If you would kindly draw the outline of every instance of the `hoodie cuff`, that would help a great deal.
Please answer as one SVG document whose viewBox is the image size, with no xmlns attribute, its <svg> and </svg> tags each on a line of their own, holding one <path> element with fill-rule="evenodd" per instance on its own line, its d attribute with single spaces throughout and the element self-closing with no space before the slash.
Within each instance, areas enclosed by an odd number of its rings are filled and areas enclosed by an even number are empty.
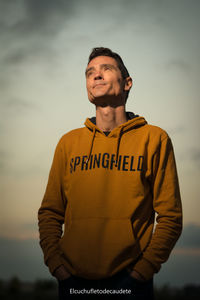
<svg viewBox="0 0 200 300">
<path fill-rule="evenodd" d="M 145 280 L 151 280 L 149 279 L 153 278 L 154 273 L 157 273 L 158 271 L 157 269 L 156 271 L 152 264 L 148 261 L 145 259 L 144 258 L 140 259 L 134 266 L 133 269 L 139 273 Z"/>
<path fill-rule="evenodd" d="M 63 263 L 60 257 L 61 256 L 55 256 L 50 258 L 49 258 L 46 263 L 46 264 L 48 267 L 51 274 L 53 275 L 55 274 L 53 274 L 58 267 L 62 265 L 63 265 Z"/>
</svg>

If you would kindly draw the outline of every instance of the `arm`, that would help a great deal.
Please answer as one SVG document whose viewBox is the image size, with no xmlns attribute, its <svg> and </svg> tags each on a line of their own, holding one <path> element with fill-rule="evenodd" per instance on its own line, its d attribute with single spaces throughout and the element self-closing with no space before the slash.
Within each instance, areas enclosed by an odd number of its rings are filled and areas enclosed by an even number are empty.
<svg viewBox="0 0 200 300">
<path fill-rule="evenodd" d="M 171 141 L 167 135 L 162 141 L 153 158 L 152 165 L 152 182 L 153 204 L 153 208 L 158 215 L 156 220 L 157 224 L 149 244 L 144 251 L 141 259 L 134 265 L 134 270 L 141 275 L 141 278 L 148 279 L 152 278 L 153 274 L 159 271 L 161 264 L 167 260 L 175 244 L 181 233 L 182 227 L 182 210 L 179 187 L 176 167 L 173 149 Z"/>
<path fill-rule="evenodd" d="M 47 186 L 45 194 L 40 208 L 38 212 L 39 227 L 40 239 L 40 244 L 44 254 L 44 259 L 46 264 L 49 268 L 50 272 L 53 274 L 55 270 L 59 268 L 62 264 L 61 257 L 61 251 L 58 246 L 58 243 L 61 237 L 62 233 L 62 226 L 64 222 L 65 209 L 65 205 L 66 200 L 63 194 L 63 178 L 66 161 L 65 163 L 65 159 L 64 148 L 62 144 L 62 138 L 56 148 L 52 165 L 50 172 Z"/>
</svg>

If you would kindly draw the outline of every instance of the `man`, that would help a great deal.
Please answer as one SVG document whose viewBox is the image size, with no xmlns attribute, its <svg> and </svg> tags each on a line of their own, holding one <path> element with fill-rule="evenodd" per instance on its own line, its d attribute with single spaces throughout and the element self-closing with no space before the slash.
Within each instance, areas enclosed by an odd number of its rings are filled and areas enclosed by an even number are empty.
<svg viewBox="0 0 200 300">
<path fill-rule="evenodd" d="M 132 86 L 132 80 L 120 56 L 109 49 L 100 47 L 92 50 L 86 70 L 86 81 L 89 101 L 96 106 L 96 118 L 87 119 L 84 128 L 73 130 L 63 136 L 57 145 L 47 187 L 42 204 L 39 210 L 40 243 L 44 253 L 44 259 L 51 273 L 59 280 L 59 299 L 67 299 L 79 294 L 81 298 L 98 295 L 111 296 L 134 299 L 153 299 L 153 275 L 159 271 L 162 263 L 166 261 L 181 232 L 182 226 L 182 216 L 180 194 L 174 156 L 171 141 L 166 132 L 158 127 L 148 125 L 144 118 L 125 111 L 125 106 L 129 92 Z M 153 233 L 155 212 L 157 213 L 157 224 Z M 62 227 L 64 223 L 64 233 L 62 236 Z"/>
</svg>

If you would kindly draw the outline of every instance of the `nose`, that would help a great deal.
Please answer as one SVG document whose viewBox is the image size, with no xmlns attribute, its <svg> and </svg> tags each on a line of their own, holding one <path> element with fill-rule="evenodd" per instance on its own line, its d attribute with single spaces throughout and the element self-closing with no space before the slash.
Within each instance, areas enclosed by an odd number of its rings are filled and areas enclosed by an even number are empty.
<svg viewBox="0 0 200 300">
<path fill-rule="evenodd" d="M 94 80 L 99 80 L 103 79 L 101 75 L 98 75 L 94 77 Z"/>
<path fill-rule="evenodd" d="M 96 71 L 94 78 L 94 80 L 99 80 L 103 79 L 103 76 L 101 70 L 97 70 L 99 71 Z"/>
</svg>

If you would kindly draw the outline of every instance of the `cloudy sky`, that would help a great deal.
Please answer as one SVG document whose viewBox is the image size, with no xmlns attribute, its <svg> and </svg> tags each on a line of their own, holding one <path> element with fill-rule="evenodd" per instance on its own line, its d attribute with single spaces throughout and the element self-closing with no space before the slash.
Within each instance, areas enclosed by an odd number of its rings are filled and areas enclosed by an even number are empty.
<svg viewBox="0 0 200 300">
<path fill-rule="evenodd" d="M 200 223 L 199 214 L 200 208 L 199 195 L 200 161 L 199 122 L 200 100 L 200 40 L 199 36 L 200 24 L 199 16 L 200 4 L 199 0 L 103 0 L 99 1 L 89 0 L 77 0 L 73 1 L 61 0 L 0 0 L 0 114 L 0 181 L 1 187 L 0 238 L 4 241 L 24 241 L 32 239 L 36 242 L 38 238 L 37 225 L 37 212 L 44 192 L 55 147 L 60 137 L 69 130 L 82 126 L 86 118 L 95 114 L 95 110 L 87 99 L 84 73 L 88 57 L 92 48 L 98 46 L 109 47 L 121 55 L 133 79 L 134 83 L 127 105 L 127 110 L 143 115 L 149 123 L 159 126 L 166 130 L 171 137 L 174 145 L 180 182 L 184 213 L 184 224 L 187 235 L 192 237 L 189 243 L 183 239 L 176 247 L 174 257 L 193 259 L 195 265 L 200 256 L 200 242 L 193 233 L 200 232 Z M 13 275 L 11 270 L 6 276 Z M 190 277 L 189 281 L 196 281 Z"/>
</svg>

